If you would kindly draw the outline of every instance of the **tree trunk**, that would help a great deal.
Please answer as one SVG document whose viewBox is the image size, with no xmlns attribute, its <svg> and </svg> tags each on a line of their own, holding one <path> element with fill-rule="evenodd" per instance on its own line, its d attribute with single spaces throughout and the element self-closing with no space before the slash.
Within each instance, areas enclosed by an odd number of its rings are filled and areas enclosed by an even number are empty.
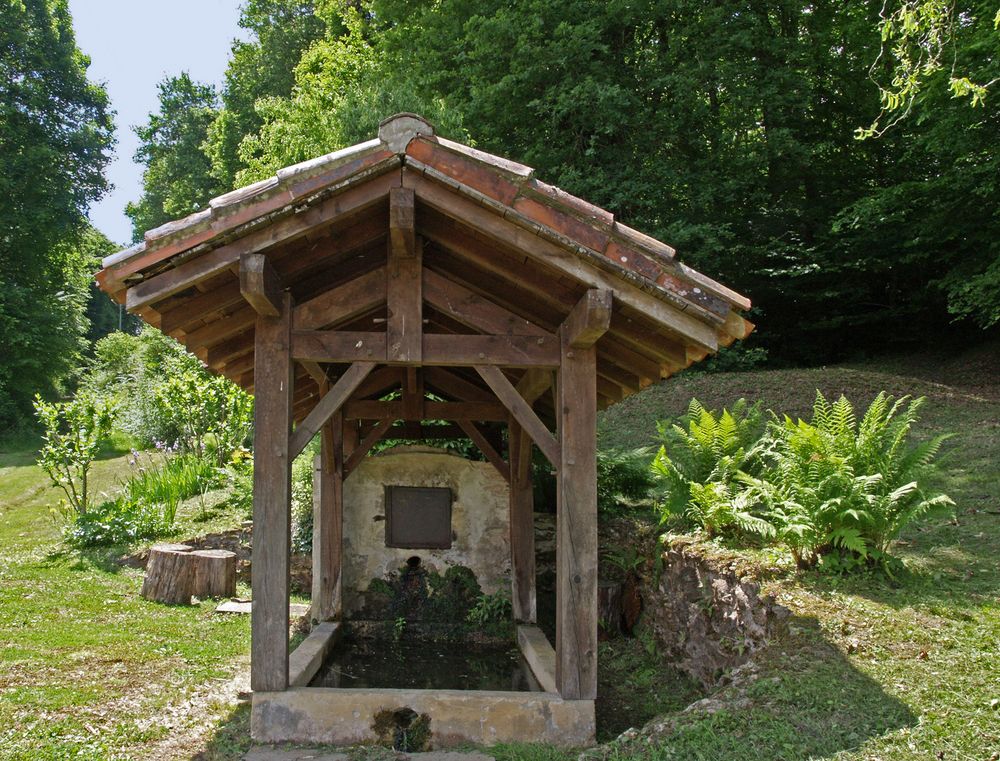
<svg viewBox="0 0 1000 761">
<path fill-rule="evenodd" d="M 237 557 L 235 553 L 225 550 L 198 550 L 191 553 L 193 561 L 193 585 L 191 590 L 192 594 L 200 598 L 217 597 L 234 597 L 236 593 L 236 577 Z"/>
<path fill-rule="evenodd" d="M 144 598 L 154 601 L 173 604 L 190 604 L 194 577 L 194 566 L 191 548 L 184 545 L 154 545 L 150 551 L 145 577 L 141 593 Z"/>
</svg>

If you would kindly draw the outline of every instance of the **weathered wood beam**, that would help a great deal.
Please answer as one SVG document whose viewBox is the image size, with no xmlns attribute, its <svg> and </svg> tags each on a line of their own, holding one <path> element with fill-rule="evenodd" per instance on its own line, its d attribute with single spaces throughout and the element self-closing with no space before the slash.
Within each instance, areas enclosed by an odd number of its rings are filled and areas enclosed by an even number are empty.
<svg viewBox="0 0 1000 761">
<path fill-rule="evenodd" d="M 577 304 L 563 323 L 562 331 L 571 348 L 576 349 L 588 348 L 604 335 L 609 328 L 612 310 L 612 294 L 610 290 L 589 289 Z"/>
<path fill-rule="evenodd" d="M 560 458 L 560 444 L 542 422 L 531 407 L 519 393 L 499 368 L 487 365 L 475 365 L 476 370 L 493 391 L 510 413 L 528 433 L 549 461 L 558 469 Z"/>
<path fill-rule="evenodd" d="M 514 619 L 520 623 L 535 623 L 537 618 L 535 558 L 534 514 L 531 461 L 531 438 L 512 416 L 508 428 L 510 471 L 510 489 L 509 493 L 510 521 L 512 603 Z"/>
<path fill-rule="evenodd" d="M 456 420 L 459 426 L 467 435 L 508 484 L 511 476 L 511 468 L 479 429 L 473 420 Z"/>
<path fill-rule="evenodd" d="M 375 396 L 381 396 L 388 392 L 402 386 L 404 380 L 405 368 L 400 366 L 383 366 L 372 372 L 356 390 L 354 394 L 354 399 L 363 399 Z"/>
<path fill-rule="evenodd" d="M 420 368 L 408 365 L 405 369 L 405 380 L 402 386 L 402 397 L 404 414 L 406 420 L 424 419 L 424 404 L 425 398 L 423 374 Z"/>
<path fill-rule="evenodd" d="M 239 258 L 239 277 L 241 294 L 258 314 L 275 317 L 281 313 L 284 287 L 279 277 L 267 256 L 259 253 L 245 253 Z"/>
<path fill-rule="evenodd" d="M 518 382 L 516 389 L 529 405 L 533 404 L 540 396 L 552 386 L 553 382 L 552 372 L 538 368 L 529 368 L 524 374 Z"/>
<path fill-rule="evenodd" d="M 414 225 L 415 215 L 413 190 L 394 187 L 390 192 L 390 233 L 388 251 L 386 298 L 388 309 L 388 319 L 386 327 L 387 359 L 396 362 L 421 362 L 423 324 L 422 319 L 422 258 L 421 247 L 417 244 Z"/>
<path fill-rule="evenodd" d="M 461 285 L 425 268 L 423 274 L 423 288 L 424 298 L 431 306 L 462 324 L 483 333 L 499 335 L 523 335 L 552 336 L 549 332 L 525 319 L 519 317 L 505 308 L 494 303 Z"/>
<path fill-rule="evenodd" d="M 393 419 L 383 419 L 376 424 L 364 437 L 346 460 L 344 468 L 345 474 L 345 478 L 354 471 L 375 444 L 382 439 L 384 435 L 392 425 Z"/>
<path fill-rule="evenodd" d="M 289 454 L 292 460 L 300 454 L 312 438 L 337 410 L 344 404 L 375 366 L 375 362 L 355 362 L 337 381 L 321 399 L 303 421 L 295 428 L 289 443 Z"/>
<path fill-rule="evenodd" d="M 634 308 L 662 327 L 709 351 L 716 352 L 718 345 L 716 329 L 667 302 L 584 260 L 580 256 L 568 255 L 565 249 L 520 226 L 514 224 L 489 209 L 418 173 L 403 169 L 403 187 L 414 189 L 423 203 L 513 248 L 559 272 L 563 275 L 586 287 L 611 290 L 617 300 Z"/>
<path fill-rule="evenodd" d="M 294 317 L 294 325 L 297 330 L 315 329 L 338 324 L 351 320 L 377 307 L 385 301 L 386 271 L 383 266 L 375 270 L 348 281 L 296 306 Z"/>
<path fill-rule="evenodd" d="M 312 587 L 312 618 L 316 621 L 333 620 L 340 615 L 342 599 L 341 592 L 343 517 L 343 421 L 339 411 L 322 427 L 321 452 L 316 459 L 314 474 L 313 572 Z"/>
<path fill-rule="evenodd" d="M 469 437 L 464 430 L 457 425 L 450 424 L 446 425 L 422 425 L 418 422 L 410 421 L 401 423 L 396 423 L 386 431 L 385 438 L 396 439 L 428 440 L 447 439 L 465 439 Z"/>
<path fill-rule="evenodd" d="M 423 370 L 425 383 L 436 391 L 461 401 L 493 401 L 495 397 L 490 391 L 475 384 L 444 367 L 425 367 Z"/>
<path fill-rule="evenodd" d="M 300 365 L 318 385 L 325 382 L 328 378 L 325 372 L 318 363 L 305 360 L 299 362 Z"/>
<path fill-rule="evenodd" d="M 557 412 L 561 444 L 560 463 L 557 467 L 557 532 L 556 544 L 557 588 L 556 683 L 562 698 L 569 700 L 593 700 L 597 695 L 597 637 L 598 633 L 597 592 L 598 542 L 597 525 L 596 418 L 596 347 L 578 348 L 573 346 L 572 326 L 568 323 L 561 329 L 562 365 L 559 376 Z"/>
<path fill-rule="evenodd" d="M 290 350 L 291 316 L 291 297 L 286 294 L 279 317 L 258 316 L 255 334 L 255 398 L 253 520 L 255 541 L 252 550 L 252 594 L 254 603 L 251 614 L 251 688 L 255 691 L 282 691 L 288 687 L 289 567 L 291 512 L 291 460 L 288 447 L 292 421 L 293 367 Z"/>
<path fill-rule="evenodd" d="M 167 298 L 231 268 L 244 253 L 258 253 L 294 239 L 316 228 L 328 225 L 338 219 L 357 212 L 385 198 L 391 187 L 400 185 L 398 173 L 386 173 L 349 189 L 305 211 L 286 218 L 248 234 L 228 244 L 223 245 L 130 287 L 126 295 L 126 305 L 130 312 Z"/>
<path fill-rule="evenodd" d="M 508 416 L 505 406 L 497 402 L 441 402 L 425 400 L 421 418 L 408 418 L 403 400 L 384 401 L 376 400 L 351 400 L 344 405 L 344 417 L 349 420 L 371 420 L 388 419 L 392 421 L 401 420 L 456 420 L 463 419 L 492 422 L 505 421 Z"/>
<path fill-rule="evenodd" d="M 238 278 L 232 278 L 230 281 L 218 287 L 210 288 L 204 292 L 186 299 L 177 305 L 173 305 L 162 312 L 160 330 L 166 334 L 171 334 L 198 319 L 226 309 L 241 302 L 243 299 Z"/>
<path fill-rule="evenodd" d="M 558 343 L 554 337 L 534 336 L 423 334 L 422 365 L 465 366 L 476 364 L 489 364 L 514 367 L 558 367 Z M 347 363 L 362 360 L 382 362 L 396 362 L 386 354 L 387 334 L 374 332 L 294 330 L 293 335 L 293 351 L 295 359 L 334 363 Z"/>
</svg>

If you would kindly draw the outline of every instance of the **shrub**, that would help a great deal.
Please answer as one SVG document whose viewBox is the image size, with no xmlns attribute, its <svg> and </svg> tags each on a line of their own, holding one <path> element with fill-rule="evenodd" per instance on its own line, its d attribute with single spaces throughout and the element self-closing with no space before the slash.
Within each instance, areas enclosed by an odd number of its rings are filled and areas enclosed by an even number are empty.
<svg viewBox="0 0 1000 761">
<path fill-rule="evenodd" d="M 771 533 L 771 527 L 751 511 L 752 503 L 742 496 L 741 475 L 758 467 L 761 437 L 764 429 L 763 418 L 758 404 L 750 405 L 742 399 L 719 415 L 707 409 L 696 399 L 692 399 L 686 415 L 677 423 L 659 422 L 658 427 L 662 444 L 651 466 L 661 491 L 659 505 L 662 519 L 679 514 L 712 536 L 736 529 L 764 535 Z"/>
<path fill-rule="evenodd" d="M 58 403 L 46 403 L 37 395 L 34 403 L 36 414 L 43 426 L 43 443 L 38 456 L 38 464 L 48 475 L 53 484 L 64 491 L 70 509 L 77 515 L 86 514 L 90 505 L 88 478 L 90 467 L 99 453 L 102 440 L 108 436 L 111 426 L 111 408 L 109 404 L 99 401 L 89 394 L 82 394 L 70 401 Z"/>
<path fill-rule="evenodd" d="M 163 513 L 159 505 L 146 504 L 133 500 L 124 494 L 115 499 L 103 502 L 95 506 L 85 514 L 78 516 L 76 521 L 66 530 L 66 540 L 75 547 L 89 547 L 129 543 L 143 539 L 154 538 L 167 532 L 172 527 L 165 522 Z"/>
<path fill-rule="evenodd" d="M 470 608 L 466 618 L 467 623 L 475 626 L 486 633 L 495 636 L 502 636 L 510 632 L 512 621 L 512 603 L 508 592 L 501 590 L 491 594 L 481 593 Z"/>
<path fill-rule="evenodd" d="M 745 479 L 753 496 L 766 504 L 768 521 L 775 526 L 778 539 L 787 545 L 799 566 L 812 566 L 823 556 L 834 552 L 851 553 L 864 561 L 883 562 L 891 542 L 908 523 L 932 511 L 955 504 L 946 495 L 929 495 L 922 486 L 947 435 L 917 445 L 908 444 L 909 434 L 924 400 L 906 397 L 896 400 L 881 392 L 858 423 L 851 403 L 843 396 L 832 405 L 817 391 L 812 422 L 794 421 L 787 416 L 771 423 L 767 458 L 768 466 L 762 477 Z"/>
<path fill-rule="evenodd" d="M 623 500 L 630 501 L 638 501 L 647 497 L 654 483 L 649 464 L 652 454 L 647 447 L 630 451 L 610 450 L 597 452 L 597 498 L 598 512 L 611 513 L 620 509 Z"/>
</svg>

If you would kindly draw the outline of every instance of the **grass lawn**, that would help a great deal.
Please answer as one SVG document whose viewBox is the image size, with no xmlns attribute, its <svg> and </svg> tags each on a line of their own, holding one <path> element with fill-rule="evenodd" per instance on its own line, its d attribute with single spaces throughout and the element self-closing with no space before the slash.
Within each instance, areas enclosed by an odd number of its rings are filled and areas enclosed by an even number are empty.
<svg viewBox="0 0 1000 761">
<path fill-rule="evenodd" d="M 601 416 L 602 445 L 632 447 L 654 440 L 656 419 L 682 413 L 691 395 L 716 408 L 744 396 L 783 411 L 807 413 L 817 386 L 830 396 L 842 391 L 862 407 L 880 390 L 928 396 L 919 435 L 954 431 L 940 486 L 958 502 L 956 521 L 932 520 L 910 528 L 896 549 L 911 571 L 895 583 L 872 577 L 837 579 L 816 574 L 779 573 L 771 589 L 793 613 L 789 634 L 757 659 L 755 678 L 722 688 L 702 710 L 684 711 L 660 689 L 659 678 L 634 645 L 604 646 L 602 684 L 621 679 L 635 694 L 635 716 L 646 704 L 665 711 L 648 730 L 651 740 L 606 748 L 604 756 L 616 759 L 939 759 L 1000 760 L 1000 387 L 994 365 L 898 361 L 885 373 L 862 367 L 684 376 L 636 395 Z M 236 758 L 247 745 L 248 713 L 236 696 L 245 686 L 250 621 L 213 616 L 211 604 L 169 608 L 140 599 L 141 572 L 120 568 L 102 555 L 64 552 L 48 509 L 57 497 L 24 449 L 0 453 L 0 759 L 38 759 Z M 555 761 L 577 757 L 545 746 L 505 746 L 493 750 L 499 760 Z M 97 464 L 94 479 L 107 489 L 126 467 L 123 457 L 111 455 Z M 197 526 L 189 513 L 182 537 L 238 522 L 243 516 L 219 515 Z"/>
</svg>

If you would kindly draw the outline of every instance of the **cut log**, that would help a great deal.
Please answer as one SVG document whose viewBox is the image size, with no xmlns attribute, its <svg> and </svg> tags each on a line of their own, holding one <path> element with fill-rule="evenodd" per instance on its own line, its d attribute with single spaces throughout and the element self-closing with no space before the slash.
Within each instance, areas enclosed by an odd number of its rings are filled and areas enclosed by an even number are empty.
<svg viewBox="0 0 1000 761">
<path fill-rule="evenodd" d="M 178 549 L 179 545 L 154 545 L 150 552 L 141 594 L 146 599 L 158 602 L 173 604 L 190 604 L 194 578 L 194 566 L 191 548 L 183 545 L 184 549 Z"/>
<path fill-rule="evenodd" d="M 193 561 L 193 579 L 192 594 L 200 598 L 217 597 L 234 597 L 236 593 L 236 577 L 237 557 L 235 553 L 225 550 L 209 550 L 197 550 L 191 553 Z"/>
<path fill-rule="evenodd" d="M 620 635 L 622 630 L 621 624 L 623 615 L 622 606 L 622 598 L 623 584 L 618 582 L 601 581 L 598 586 L 598 611 L 599 631 L 602 639 L 609 639 Z"/>
</svg>

